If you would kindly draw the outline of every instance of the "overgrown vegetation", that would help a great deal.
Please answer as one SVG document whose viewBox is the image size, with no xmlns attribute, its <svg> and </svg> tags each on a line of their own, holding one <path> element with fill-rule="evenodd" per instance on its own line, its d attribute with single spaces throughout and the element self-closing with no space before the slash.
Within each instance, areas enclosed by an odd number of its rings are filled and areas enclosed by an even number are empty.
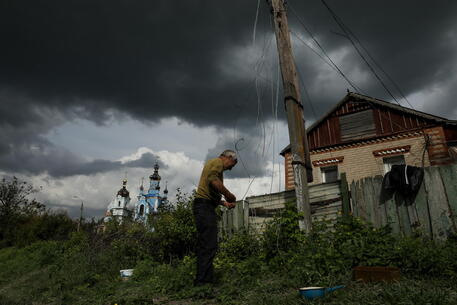
<svg viewBox="0 0 457 305">
<path fill-rule="evenodd" d="M 271 222 L 262 235 L 241 232 L 224 238 L 215 261 L 217 284 L 213 286 L 192 287 L 195 270 L 195 228 L 191 211 L 191 200 L 180 196 L 175 203 L 150 220 L 154 231 L 135 223 L 109 223 L 104 233 L 96 234 L 93 225 L 86 224 L 81 232 L 76 232 L 72 221 L 61 214 L 52 221 L 46 220 L 49 215 L 37 213 L 25 214 L 46 224 L 43 230 L 39 224 L 33 230 L 46 232 L 22 239 L 18 235 L 7 242 L 15 246 L 0 249 L 0 304 L 156 304 L 173 302 L 174 304 L 389 304 L 457 304 L 457 246 L 455 240 L 431 241 L 418 235 L 411 237 L 393 236 L 388 227 L 377 229 L 357 218 L 340 219 L 334 230 L 328 230 L 325 222 L 315 225 L 312 233 L 307 235 L 298 230 L 297 222 L 299 215 L 291 204 Z M 351 281 L 351 268 L 358 265 L 395 266 L 401 268 L 402 278 L 398 283 L 361 284 Z M 297 288 L 305 286 L 330 286 L 342 284 L 347 287 L 313 303 L 298 296 Z M 134 277 L 129 281 L 122 281 L 119 276 L 119 269 L 135 268 Z M 26 223 L 16 222 L 18 231 L 28 232 Z M 3 244 L 6 235 L 1 235 Z M 72 225 L 67 228 L 68 220 Z"/>
<path fill-rule="evenodd" d="M 76 229 L 76 225 L 64 212 L 53 212 L 45 209 L 45 205 L 29 197 L 37 191 L 33 186 L 14 177 L 10 179 L 3 178 L 0 182 L 0 248 L 12 246 L 16 246 L 21 247 L 38 241 L 49 240 L 63 240 L 68 239 L 69 234 Z"/>
</svg>

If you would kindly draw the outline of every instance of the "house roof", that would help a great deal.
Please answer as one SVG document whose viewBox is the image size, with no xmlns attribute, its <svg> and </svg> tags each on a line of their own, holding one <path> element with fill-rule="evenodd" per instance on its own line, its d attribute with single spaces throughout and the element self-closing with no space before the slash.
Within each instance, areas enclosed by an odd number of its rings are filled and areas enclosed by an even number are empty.
<svg viewBox="0 0 457 305">
<path fill-rule="evenodd" d="M 390 108 L 395 110 L 404 112 L 421 117 L 425 119 L 434 121 L 438 123 L 441 123 L 453 125 L 457 125 L 457 120 L 449 120 L 445 118 L 416 110 L 375 98 L 353 92 L 348 92 L 344 98 L 334 106 L 330 110 L 317 120 L 310 126 L 306 129 L 306 133 L 309 133 L 311 131 L 331 115 L 335 111 L 339 108 L 344 104 L 350 101 L 357 100 L 384 107 Z M 279 154 L 284 155 L 290 148 L 290 143 Z"/>
</svg>

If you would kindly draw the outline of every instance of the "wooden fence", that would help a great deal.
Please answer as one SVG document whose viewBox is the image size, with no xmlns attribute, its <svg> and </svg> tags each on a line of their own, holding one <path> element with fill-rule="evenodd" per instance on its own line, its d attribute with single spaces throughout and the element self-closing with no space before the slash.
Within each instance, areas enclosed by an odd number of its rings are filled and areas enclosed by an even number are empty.
<svg viewBox="0 0 457 305">
<path fill-rule="evenodd" d="M 378 227 L 390 224 L 394 233 L 399 233 L 405 235 L 410 235 L 417 229 L 433 239 L 444 239 L 451 234 L 457 234 L 457 165 L 449 165 L 451 166 L 431 167 L 425 168 L 424 180 L 415 200 L 412 204 L 406 204 L 404 200 L 400 196 L 396 196 L 381 205 L 380 198 L 381 187 L 383 178 L 379 176 L 360 180 L 351 184 L 350 189 L 352 207 L 353 215 L 363 218 Z"/>
<path fill-rule="evenodd" d="M 286 202 L 295 202 L 295 190 L 249 197 L 242 201 L 238 202 L 235 208 L 231 210 L 223 209 L 220 227 L 220 233 L 229 235 L 241 229 L 250 230 L 257 232 L 261 232 L 264 228 L 266 223 L 273 219 L 275 213 L 283 209 Z M 345 183 L 345 175 L 342 180 L 335 182 L 309 186 L 310 199 L 312 216 L 313 221 L 325 219 L 335 222 L 338 215 L 342 213 L 342 199 L 347 198 L 348 202 L 347 189 L 347 183 Z M 342 194 L 342 190 L 346 189 L 345 194 Z M 349 202 L 347 208 L 349 207 Z"/>
</svg>

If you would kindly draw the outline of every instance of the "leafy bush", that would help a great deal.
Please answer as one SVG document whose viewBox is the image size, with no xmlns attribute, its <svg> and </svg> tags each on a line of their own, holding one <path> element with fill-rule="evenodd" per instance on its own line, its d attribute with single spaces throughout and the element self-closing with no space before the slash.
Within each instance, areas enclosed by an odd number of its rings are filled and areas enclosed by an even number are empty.
<svg viewBox="0 0 457 305">
<path fill-rule="evenodd" d="M 333 228 L 329 229 L 326 222 L 314 223 L 312 232 L 306 234 L 297 229 L 300 215 L 291 203 L 273 219 L 262 236 L 242 231 L 222 240 L 215 261 L 216 277 L 220 280 L 214 288 L 192 286 L 195 275 L 195 228 L 192 212 L 192 199 L 181 197 L 175 206 L 162 207 L 161 213 L 150 218 L 153 230 L 140 224 L 126 221 L 108 223 L 105 232 L 97 234 L 93 231 L 94 224 L 83 225 L 81 231 L 75 233 L 73 225 L 64 215 L 33 215 L 33 219 L 20 230 L 24 248 L 0 248 L 0 304 L 24 304 L 33 302 L 39 304 L 150 304 L 153 297 L 166 296 L 169 300 L 185 298 L 185 303 L 202 303 L 201 299 L 211 299 L 210 303 L 233 304 L 303 304 L 295 289 L 304 286 L 331 286 L 345 283 L 348 287 L 322 300 L 317 300 L 315 304 L 409 304 L 411 299 L 417 300 L 416 304 L 455 304 L 457 297 L 455 293 L 457 278 L 457 244 L 455 240 L 433 241 L 419 236 L 405 237 L 392 235 L 389 227 L 377 228 L 357 218 L 339 219 Z M 404 276 L 400 283 L 363 285 L 350 282 L 351 268 L 358 265 L 398 266 Z M 135 268 L 132 280 L 124 282 L 120 279 L 119 269 Z M 55 239 L 55 241 L 38 241 L 29 246 L 25 245 L 41 238 Z"/>
<path fill-rule="evenodd" d="M 259 257 L 261 250 L 261 242 L 259 237 L 247 231 L 242 231 L 234 234 L 230 237 L 225 237 L 225 239 L 220 242 L 219 247 L 219 252 L 217 257 L 217 261 L 221 264 L 232 264 L 247 259 L 251 257 Z"/>
<path fill-rule="evenodd" d="M 20 247 L 26 246 L 38 241 L 53 240 L 65 240 L 69 238 L 70 233 L 76 230 L 76 225 L 74 221 L 68 217 L 67 213 L 47 211 L 38 215 L 22 215 L 17 217 L 16 222 L 16 227 L 15 232 L 9 235 L 8 242 L 13 245 Z"/>
<path fill-rule="evenodd" d="M 66 213 L 58 212 L 46 211 L 45 205 L 29 198 L 33 194 L 38 191 L 32 187 L 28 182 L 20 181 L 15 177 L 11 179 L 4 178 L 0 182 L 0 248 L 4 247 L 15 246 L 23 247 L 39 241 L 52 240 L 63 240 L 68 239 L 70 233 L 77 229 L 74 221 L 70 219 Z"/>
<path fill-rule="evenodd" d="M 276 216 L 268 226 L 263 236 L 262 251 L 271 268 L 282 270 L 297 279 L 314 283 L 331 278 L 336 278 L 343 274 L 349 274 L 353 266 L 395 266 L 401 268 L 402 273 L 412 276 L 419 276 L 426 274 L 438 277 L 443 276 L 457 278 L 457 243 L 451 239 L 445 242 L 439 241 L 432 241 L 422 236 L 405 237 L 392 235 L 390 226 L 376 228 L 359 218 L 353 217 L 339 219 L 333 229 L 329 230 L 326 223 L 314 223 L 312 232 L 305 234 L 299 231 L 297 223 L 300 216 L 293 205 L 288 204 L 284 211 Z"/>
<path fill-rule="evenodd" d="M 188 197 L 181 194 L 178 189 L 177 200 L 174 206 L 170 205 L 162 208 L 158 214 L 151 217 L 149 222 L 153 226 L 154 230 L 155 251 L 156 259 L 166 262 L 170 262 L 177 258 L 182 258 L 191 254 L 195 251 L 196 241 L 196 229 L 192 209 L 193 197 Z"/>
<path fill-rule="evenodd" d="M 299 245 L 304 236 L 299 229 L 298 222 L 302 215 L 297 212 L 295 202 L 290 202 L 285 204 L 285 208 L 276 214 L 271 222 L 267 224 L 264 232 L 262 236 L 262 248 L 264 257 L 268 260 L 284 252 L 292 251 Z"/>
</svg>

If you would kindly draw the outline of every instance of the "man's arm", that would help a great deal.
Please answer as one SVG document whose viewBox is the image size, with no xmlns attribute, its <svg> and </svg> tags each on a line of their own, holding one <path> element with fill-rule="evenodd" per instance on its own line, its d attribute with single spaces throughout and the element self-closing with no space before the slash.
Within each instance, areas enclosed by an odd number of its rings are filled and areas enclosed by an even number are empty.
<svg viewBox="0 0 457 305">
<path fill-rule="evenodd" d="M 231 203 L 226 201 L 221 201 L 221 205 L 229 209 L 231 209 L 235 207 L 236 205 L 235 203 Z"/>
<path fill-rule="evenodd" d="M 225 187 L 220 179 L 216 178 L 217 179 L 214 179 L 210 182 L 211 186 L 215 189 L 220 193 L 224 195 L 225 199 L 229 202 L 234 202 L 236 201 L 236 197 L 229 191 Z"/>
</svg>

